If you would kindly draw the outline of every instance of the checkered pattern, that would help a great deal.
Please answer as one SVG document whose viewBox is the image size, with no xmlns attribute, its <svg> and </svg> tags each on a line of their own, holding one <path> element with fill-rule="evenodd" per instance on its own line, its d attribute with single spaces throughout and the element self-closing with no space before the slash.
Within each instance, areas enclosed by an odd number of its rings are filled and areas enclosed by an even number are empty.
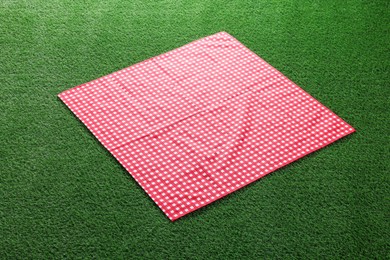
<svg viewBox="0 0 390 260">
<path fill-rule="evenodd" d="M 260 178 L 273 171 L 331 143 L 342 137 L 354 132 L 353 128 L 336 115 L 227 33 L 222 32 L 193 42 L 182 47 L 61 93 L 60 98 L 129 172 L 170 219 L 175 220 L 228 194 Z"/>
</svg>

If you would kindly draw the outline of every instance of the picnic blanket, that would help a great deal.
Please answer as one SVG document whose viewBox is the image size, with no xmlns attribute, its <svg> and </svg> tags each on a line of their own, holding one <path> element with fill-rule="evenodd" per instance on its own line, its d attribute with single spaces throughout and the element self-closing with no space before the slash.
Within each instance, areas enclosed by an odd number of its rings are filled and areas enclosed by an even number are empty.
<svg viewBox="0 0 390 260">
<path fill-rule="evenodd" d="M 220 32 L 100 78 L 62 92 L 58 96 L 86 126 L 108 151 L 117 159 L 168 217 L 173 221 L 242 187 L 355 131 L 351 126 L 226 32 Z"/>
</svg>

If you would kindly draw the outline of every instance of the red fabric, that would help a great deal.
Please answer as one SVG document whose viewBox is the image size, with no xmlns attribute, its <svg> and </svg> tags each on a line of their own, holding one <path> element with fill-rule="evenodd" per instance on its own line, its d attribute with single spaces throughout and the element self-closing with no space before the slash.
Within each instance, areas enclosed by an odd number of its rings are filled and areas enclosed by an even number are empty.
<svg viewBox="0 0 390 260">
<path fill-rule="evenodd" d="M 228 194 L 284 166 L 353 132 L 352 127 L 227 33 L 222 32 L 193 42 L 182 47 L 61 93 L 59 97 L 128 171 L 169 218 L 175 220 Z"/>
</svg>

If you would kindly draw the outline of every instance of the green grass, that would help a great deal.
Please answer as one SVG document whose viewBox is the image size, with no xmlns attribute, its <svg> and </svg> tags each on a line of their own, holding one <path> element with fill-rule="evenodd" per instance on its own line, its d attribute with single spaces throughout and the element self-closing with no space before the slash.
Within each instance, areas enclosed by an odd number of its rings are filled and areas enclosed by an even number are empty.
<svg viewBox="0 0 390 260">
<path fill-rule="evenodd" d="M 389 1 L 336 0 L 332 1 L 220 1 L 169 0 L 163 1 L 90 1 L 0 0 L 0 7 L 0 133 L 0 258 L 187 258 L 223 259 L 230 258 L 389 258 L 390 168 L 390 126 L 389 122 L 390 72 L 390 6 Z M 227 31 L 315 97 L 357 129 L 356 133 L 294 163 L 228 196 L 175 222 L 171 223 L 129 175 L 74 116 L 56 96 L 59 92 L 219 31 Z"/>
</svg>

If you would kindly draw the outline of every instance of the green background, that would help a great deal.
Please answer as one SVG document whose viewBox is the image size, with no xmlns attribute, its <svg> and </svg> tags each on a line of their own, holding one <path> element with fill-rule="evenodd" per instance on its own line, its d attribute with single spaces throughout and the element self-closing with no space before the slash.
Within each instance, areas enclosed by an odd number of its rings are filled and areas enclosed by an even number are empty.
<svg viewBox="0 0 390 260">
<path fill-rule="evenodd" d="M 53 1 L 37 0 L 21 1 L 1 0 L 0 67 L 1 84 L 0 89 L 0 171 L 0 258 L 204 258 L 208 259 L 245 258 L 336 258 L 389 257 L 389 163 L 390 51 L 389 46 L 390 8 L 389 1 L 291 1 L 223 1 L 219 0 L 189 1 Z M 60 101 L 55 95 L 62 91 L 219 31 L 227 31 L 356 128 L 357 132 L 173 223 L 168 220 L 130 176 Z"/>
</svg>

